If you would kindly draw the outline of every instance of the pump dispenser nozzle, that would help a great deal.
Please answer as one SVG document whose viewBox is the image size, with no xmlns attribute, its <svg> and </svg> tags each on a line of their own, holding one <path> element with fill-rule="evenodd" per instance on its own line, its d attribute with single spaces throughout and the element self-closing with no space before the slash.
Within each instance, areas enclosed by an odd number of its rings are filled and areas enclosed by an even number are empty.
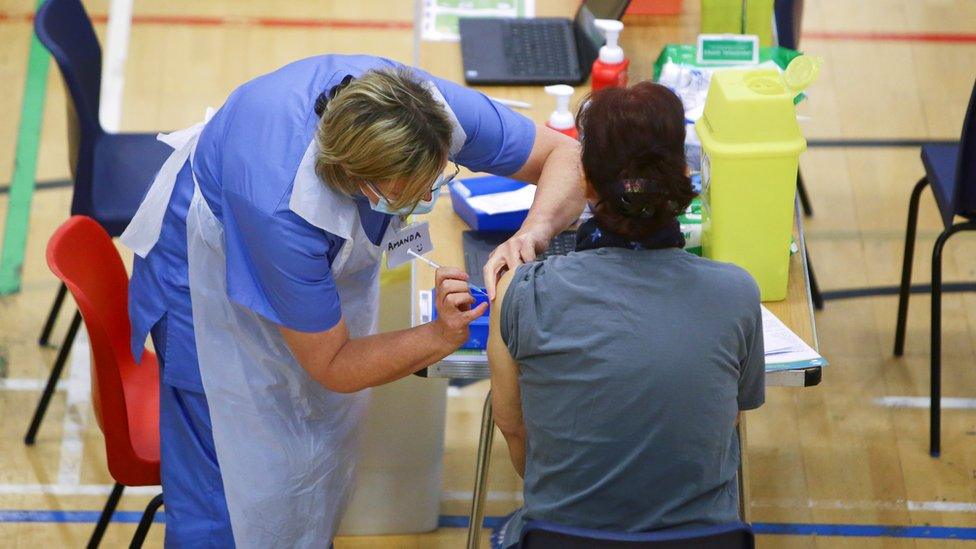
<svg viewBox="0 0 976 549">
<path fill-rule="evenodd" d="M 556 98 L 556 110 L 551 113 L 547 125 L 555 130 L 560 131 L 575 129 L 575 123 L 573 115 L 569 110 L 569 101 L 575 90 L 571 86 L 561 84 L 547 86 L 543 89 L 546 93 Z"/>
<path fill-rule="evenodd" d="M 623 49 L 618 45 L 619 35 L 624 27 L 622 21 L 611 19 L 595 19 L 594 23 L 597 28 L 603 32 L 607 43 L 599 49 L 599 60 L 608 64 L 619 64 L 625 60 Z"/>
</svg>

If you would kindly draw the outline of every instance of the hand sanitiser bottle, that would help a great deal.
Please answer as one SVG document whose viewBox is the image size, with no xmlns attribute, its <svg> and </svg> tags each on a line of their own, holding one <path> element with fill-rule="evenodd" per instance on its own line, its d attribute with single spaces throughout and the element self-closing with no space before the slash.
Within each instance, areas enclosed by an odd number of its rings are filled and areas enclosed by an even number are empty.
<svg viewBox="0 0 976 549">
<path fill-rule="evenodd" d="M 625 58 L 623 50 L 618 44 L 619 35 L 623 28 L 623 23 L 617 20 L 607 19 L 596 19 L 594 23 L 603 33 L 606 39 L 606 44 L 600 48 L 598 59 L 594 61 L 592 68 L 592 90 L 596 91 L 609 87 L 626 87 L 628 83 L 628 76 L 627 71 L 629 64 L 629 60 Z"/>
<path fill-rule="evenodd" d="M 574 90 L 571 86 L 560 84 L 547 86 L 543 89 L 546 93 L 556 98 L 556 110 L 552 112 L 546 124 L 550 128 L 578 140 L 578 134 L 573 115 L 569 110 L 569 102 Z"/>
</svg>

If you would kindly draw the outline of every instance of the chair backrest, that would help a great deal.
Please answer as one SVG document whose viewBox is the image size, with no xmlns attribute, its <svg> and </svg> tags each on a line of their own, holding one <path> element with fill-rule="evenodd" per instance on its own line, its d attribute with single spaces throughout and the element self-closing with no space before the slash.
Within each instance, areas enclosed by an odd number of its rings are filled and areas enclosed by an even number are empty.
<svg viewBox="0 0 976 549">
<path fill-rule="evenodd" d="M 957 191 L 955 213 L 966 216 L 971 219 L 976 217 L 976 81 L 973 88 L 964 121 L 960 141 L 960 152 L 958 162 L 956 187 Z"/>
<path fill-rule="evenodd" d="M 126 485 L 148 485 L 154 474 L 158 478 L 158 442 L 153 456 L 141 442 L 149 429 L 156 429 L 154 435 L 158 438 L 158 366 L 148 364 L 138 365 L 134 362 L 129 341 L 131 330 L 127 309 L 128 276 L 120 256 L 109 234 L 94 219 L 74 215 L 58 228 L 49 241 L 47 249 L 47 262 L 54 274 L 65 283 L 74 298 L 83 317 L 91 344 L 93 401 L 105 439 L 109 468 L 115 480 Z M 140 434 L 133 434 L 136 429 L 147 430 Z"/>
<path fill-rule="evenodd" d="M 605 549 L 751 549 L 754 545 L 754 537 L 750 525 L 743 523 L 733 523 L 675 531 L 636 533 L 619 533 L 570 527 L 539 521 L 530 521 L 523 530 L 519 547 L 523 549 L 590 549 L 594 547 Z"/>
<path fill-rule="evenodd" d="M 38 39 L 50 51 L 60 70 L 68 95 L 67 107 L 69 155 L 70 168 L 75 180 L 75 189 L 71 212 L 83 214 L 91 211 L 91 189 L 95 144 L 100 135 L 104 133 L 99 121 L 99 114 L 102 61 L 101 49 L 90 20 L 80 0 L 47 0 L 38 10 L 34 24 Z"/>
</svg>

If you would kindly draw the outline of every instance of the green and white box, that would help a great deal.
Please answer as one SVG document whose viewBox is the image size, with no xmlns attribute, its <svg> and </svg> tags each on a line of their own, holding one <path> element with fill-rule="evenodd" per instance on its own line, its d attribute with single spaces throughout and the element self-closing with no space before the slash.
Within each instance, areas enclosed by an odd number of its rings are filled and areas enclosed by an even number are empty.
<svg viewBox="0 0 976 549">
<path fill-rule="evenodd" d="M 721 34 L 703 34 L 698 36 L 697 49 L 697 64 L 730 65 L 757 64 L 759 60 L 759 37 L 755 35 Z"/>
</svg>

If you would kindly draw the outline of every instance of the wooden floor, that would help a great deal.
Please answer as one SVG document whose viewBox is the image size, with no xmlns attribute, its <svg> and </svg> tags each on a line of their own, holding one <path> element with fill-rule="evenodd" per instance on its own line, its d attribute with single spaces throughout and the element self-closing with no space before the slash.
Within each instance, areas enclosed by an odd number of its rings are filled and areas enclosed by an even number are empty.
<svg viewBox="0 0 976 549">
<path fill-rule="evenodd" d="M 881 406 L 883 397 L 920 397 L 928 395 L 928 297 L 913 297 L 905 358 L 891 357 L 896 298 L 880 297 L 830 301 L 817 318 L 822 352 L 831 360 L 822 385 L 812 389 L 769 389 L 765 406 L 748 417 L 752 520 L 760 523 L 975 527 L 976 521 L 976 295 L 952 294 L 944 299 L 944 397 L 962 398 L 963 408 L 944 410 L 942 459 L 927 455 L 927 408 Z M 144 0 L 137 3 L 126 65 L 122 128 L 130 131 L 181 128 L 198 120 L 207 105 L 218 105 L 237 84 L 294 59 L 321 52 L 358 52 L 381 55 L 409 63 L 413 60 L 412 3 L 407 1 L 311 2 L 209 2 Z M 976 33 L 976 3 L 964 0 L 807 0 L 803 49 L 826 58 L 821 76 L 801 110 L 808 139 L 889 138 L 956 139 L 976 72 L 976 42 L 972 37 L 939 42 L 934 35 Z M 37 348 L 36 338 L 57 285 L 43 262 L 43 249 L 49 235 L 67 215 L 71 191 L 63 188 L 35 193 L 22 292 L 0 299 L 0 456 L 0 547 L 82 546 L 91 530 L 92 522 L 66 522 L 35 512 L 100 510 L 109 483 L 100 435 L 87 413 L 85 391 L 69 388 L 56 395 L 36 447 L 26 448 L 21 439 L 38 394 L 35 380 L 45 379 L 55 351 Z M 823 290 L 897 285 L 909 191 L 922 172 L 917 148 L 811 148 L 800 161 L 816 214 L 805 222 L 810 253 Z M 5 184 L 11 174 L 30 30 L 31 0 L 0 0 L 0 180 Z M 457 518 L 467 514 L 481 401 L 487 388 L 483 383 L 454 392 L 449 399 L 442 515 Z M 52 63 L 39 158 L 38 181 L 68 178 L 63 90 Z M 896 537 L 882 537 L 761 535 L 761 547 L 935 547 L 961 545 L 960 541 Z M 688 0 L 683 16 L 629 18 L 647 42 L 624 39 L 625 48 L 659 48 L 664 41 L 694 37 L 698 2 Z M 501 446 L 496 446 L 491 474 L 488 516 L 505 515 L 517 506 L 520 486 Z M 338 539 L 336 547 L 461 547 L 464 529 L 447 527 L 421 536 Z M 946 247 L 945 280 L 976 281 L 976 235 L 963 233 Z M 931 244 L 941 228 L 930 193 L 926 193 L 921 208 L 916 283 L 928 281 Z M 355 28 L 261 24 L 260 17 L 371 22 Z M 105 545 L 124 546 L 132 534 L 134 524 L 112 524 Z M 151 495 L 146 491 L 123 498 L 120 510 L 140 511 Z M 86 2 L 89 12 L 101 17 L 97 30 L 104 37 L 108 1 Z M 873 33 L 908 33 L 907 39 L 873 40 Z M 163 528 L 155 526 L 146 545 L 161 546 Z M 650 66 L 632 67 L 632 76 L 648 77 Z M 0 194 L 0 217 L 6 213 L 7 194 Z M 36 511 L 18 517 L 16 510 Z M 155 15 L 174 16 L 162 22 Z"/>
</svg>

